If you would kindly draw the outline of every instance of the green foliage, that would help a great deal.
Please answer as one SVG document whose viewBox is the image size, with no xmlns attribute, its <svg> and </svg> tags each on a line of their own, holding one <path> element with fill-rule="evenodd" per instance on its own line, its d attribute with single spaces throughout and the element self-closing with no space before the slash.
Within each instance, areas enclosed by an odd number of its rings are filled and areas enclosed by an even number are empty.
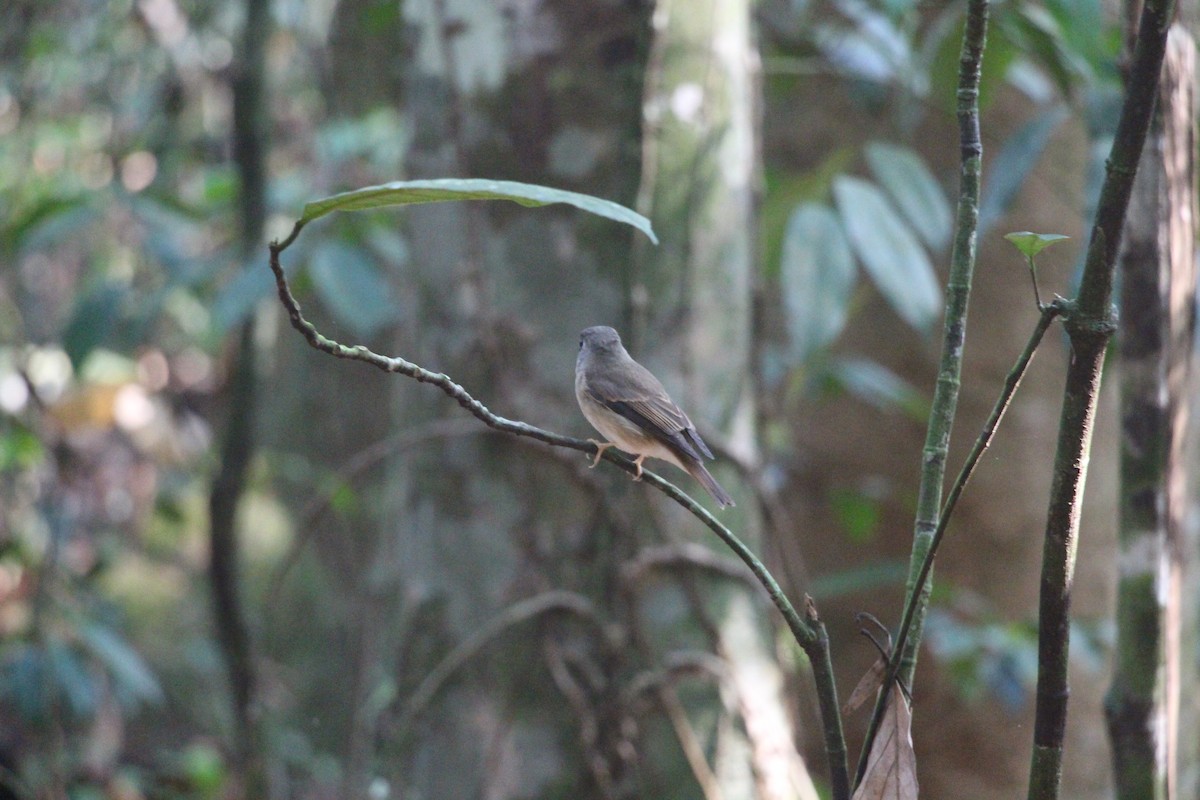
<svg viewBox="0 0 1200 800">
<path fill-rule="evenodd" d="M 899 315 L 914 328 L 926 332 L 937 319 L 941 311 L 942 297 L 938 282 L 929 258 L 910 228 L 901 218 L 877 187 L 861 179 L 844 176 L 835 181 L 833 189 L 836 202 L 846 226 L 847 235 L 852 248 L 876 285 Z"/>
<path fill-rule="evenodd" d="M 804 363 L 818 350 L 827 346 L 841 333 L 849 314 L 850 301 L 856 274 L 854 258 L 840 221 L 834 211 L 820 204 L 808 203 L 797 206 L 787 224 L 780 265 L 780 278 L 791 348 L 790 356 L 797 363 Z"/>
<path fill-rule="evenodd" d="M 535 207 L 558 203 L 568 204 L 597 215 L 633 226 L 657 244 L 657 239 L 648 220 L 642 215 L 610 201 L 569 191 L 511 181 L 472 179 L 436 179 L 416 181 L 400 181 L 350 191 L 305 204 L 300 222 L 307 223 L 333 212 L 373 209 L 399 205 L 439 202 L 455 200 L 508 200 L 527 207 Z"/>
<path fill-rule="evenodd" d="M 1010 713 L 1018 713 L 1028 707 L 1036 683 L 1037 671 L 1037 627 L 1029 622 L 1008 622 L 999 620 L 992 614 L 978 615 L 979 598 L 956 593 L 945 599 L 950 607 L 931 609 L 926 621 L 926 640 L 934 654 L 947 668 L 958 692 L 968 700 L 978 700 L 986 696 L 996 698 Z M 1094 672 L 1102 670 L 1112 648 L 1112 625 L 1076 621 L 1071 624 L 1072 658 L 1080 667 Z M 974 609 L 976 614 L 965 613 L 964 608 Z"/>
<path fill-rule="evenodd" d="M 308 270 L 317 292 L 336 320 L 348 326 L 359 337 L 367 337 L 384 325 L 396 320 L 400 315 L 400 307 L 392 295 L 390 287 L 367 252 L 361 247 L 337 241 L 325 241 L 315 246 L 309 259 Z"/>
<path fill-rule="evenodd" d="M 1068 116 L 1068 109 L 1064 105 L 1056 104 L 1038 114 L 1015 132 L 1002 146 L 992 162 L 983 185 L 980 209 L 979 230 L 983 235 L 1011 208 L 1023 186 L 1044 152 L 1053 134 Z"/>
<path fill-rule="evenodd" d="M 239 179 L 231 164 L 229 97 L 243 8 L 237 3 L 67 3 L 25 5 L 0 25 L 0 391 L 0 707 L 24 735 L 15 771 L 30 795 L 214 798 L 233 792 L 225 673 L 211 631 L 204 536 L 214 426 L 223 420 L 232 331 L 274 292 L 263 249 L 240 251 Z M 262 704 L 269 766 L 297 795 L 342 796 L 354 740 L 365 769 L 409 795 L 432 768 L 448 783 L 472 772 L 473 744 L 448 737 L 471 707 L 500 727 L 552 726 L 562 737 L 536 738 L 543 795 L 578 796 L 589 777 L 578 761 L 580 711 L 562 700 L 541 650 L 551 640 L 571 651 L 567 670 L 598 708 L 620 695 L 628 679 L 661 669 L 660 656 L 709 645 L 677 575 L 654 575 L 627 618 L 605 617 L 606 632 L 642 623 L 650 641 L 599 653 L 580 646 L 584 627 L 548 620 L 472 664 L 453 688 L 449 711 L 400 733 L 389 726 L 422 677 L 476 622 L 471 606 L 549 583 L 609 602 L 634 554 L 626 518 L 596 514 L 595 496 L 574 484 L 524 506 L 546 467 L 506 456 L 502 489 L 479 490 L 495 438 L 463 436 L 416 412 L 408 394 L 367 393 L 336 366 L 318 371 L 263 324 L 266 383 L 258 422 L 268 447 L 241 508 L 252 631 L 263 668 Z M 552 3 L 553 37 L 477 2 L 436 30 L 409 3 L 334 3 L 330 17 L 288 0 L 274 6 L 270 86 L 269 211 L 301 208 L 305 223 L 334 212 L 449 200 L 504 199 L 529 207 L 563 202 L 656 236 L 643 216 L 590 195 L 632 199 L 638 190 L 638 132 L 651 26 L 648 4 Z M 816 84 L 833 122 L 772 132 L 762 233 L 771 326 L 782 346 L 767 349 L 781 387 L 923 418 L 926 399 L 893 371 L 853 351 L 840 335 L 861 318 L 870 285 L 909 327 L 924 334 L 936 320 L 941 302 L 931 274 L 947 248 L 954 181 L 924 145 L 951 107 L 961 6 L 932 9 L 908 0 L 837 0 L 831 4 L 762 2 L 767 66 L 782 58 L 814 67 L 785 79 L 770 75 L 774 107 L 811 106 L 790 92 Z M 554 333 L 617 303 L 639 284 L 627 229 L 504 206 L 492 210 L 478 251 L 432 208 L 342 216 L 324 237 L 299 237 L 285 264 L 299 297 L 360 338 L 403 332 L 403 351 L 444 357 L 496 397 L 519 383 L 521 403 L 569 395 L 571 350 Z M 1016 91 L 1029 120 L 989 150 L 983 217 L 992 224 L 1010 209 L 1052 139 L 1074 114 L 1102 136 L 1119 40 L 1094 1 L 1001 4 L 985 64 L 984 105 Z M 448 276 L 476 257 L 499 277 L 498 323 L 489 340 L 471 338 Z M 881 532 L 882 499 L 858 485 L 825 497 L 845 534 L 868 543 Z M 1012 667 L 984 667 L 980 649 L 1018 649 L 1021 632 L 966 633 L 942 654 L 980 687 Z M 812 592 L 820 599 L 902 582 L 903 565 L 873 561 L 813 577 Z M 662 714 L 637 707 L 640 724 L 663 735 L 645 747 L 686 782 L 690 774 Z M 334 60 L 395 91 L 377 96 L 331 78 Z M 83 764 L 109 721 L 124 735 L 93 773 Z M 486 174 L 531 181 L 397 181 L 429 174 Z M 465 57 L 457 75 L 437 58 L 444 46 Z M 452 550 L 485 554 L 477 563 L 431 557 Z M 364 53 L 384 37 L 415 49 Z M 286 217 L 268 217 L 268 236 L 286 235 Z M 506 34 L 472 49 L 492 21 Z M 769 432 L 793 424 L 781 412 L 764 421 Z M 640 538 L 653 515 L 628 514 Z M 341 186 L 373 186 L 304 204 Z M 346 43 L 354 21 L 370 34 Z M 555 295 L 563 275 L 580 283 Z M 499 52 L 509 60 L 473 68 Z"/>
<path fill-rule="evenodd" d="M 922 421 L 928 416 L 928 402 L 915 387 L 885 367 L 869 359 L 853 358 L 834 359 L 828 366 L 825 376 L 829 387 L 849 394 L 881 410 L 899 409 L 910 416 L 914 421 Z"/>
<path fill-rule="evenodd" d="M 1071 238 L 1061 234 L 1040 234 L 1027 231 L 1006 233 L 1004 238 L 1012 243 L 1027 258 L 1032 259 L 1047 247 L 1058 242 Z"/>
<path fill-rule="evenodd" d="M 953 219 L 950 205 L 943 190 L 919 155 L 911 149 L 890 143 L 877 141 L 869 143 L 865 149 L 866 158 L 876 178 L 909 224 L 931 250 L 937 252 L 943 250 L 949 243 L 952 230 Z"/>
<path fill-rule="evenodd" d="M 875 499 L 863 492 L 848 488 L 840 488 L 831 492 L 829 497 L 830 507 L 839 525 L 847 537 L 855 543 L 864 544 L 872 540 L 877 532 L 881 516 L 879 506 Z"/>
</svg>

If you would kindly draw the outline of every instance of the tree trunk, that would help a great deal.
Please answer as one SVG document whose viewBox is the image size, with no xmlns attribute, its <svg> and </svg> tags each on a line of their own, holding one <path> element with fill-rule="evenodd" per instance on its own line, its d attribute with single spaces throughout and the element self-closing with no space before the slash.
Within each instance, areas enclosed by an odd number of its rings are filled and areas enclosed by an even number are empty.
<svg viewBox="0 0 1200 800">
<path fill-rule="evenodd" d="M 210 550 L 209 573 L 216 632 L 228 676 L 234 727 L 234 763 L 244 797 L 268 798 L 255 708 L 256 682 L 253 652 L 240 585 L 240 566 L 236 511 L 245 489 L 248 470 L 256 448 L 257 372 L 255 314 L 240 325 L 234 339 L 226 405 L 227 413 L 218 469 L 210 491 Z M 245 25 L 233 79 L 233 155 L 240 181 L 239 206 L 238 269 L 260 254 L 266 215 L 266 176 L 267 124 L 265 81 L 265 45 L 268 33 L 270 4 L 265 0 L 247 0 Z"/>
<path fill-rule="evenodd" d="M 758 191 L 760 182 L 759 123 L 759 58 L 748 0 L 659 1 L 653 15 L 654 35 L 644 97 L 643 176 L 638 209 L 651 218 L 662 239 L 659 248 L 643 248 L 630 280 L 631 349 L 664 381 L 707 438 L 716 439 L 725 455 L 752 466 L 758 462 L 754 408 L 752 345 Z M 772 656 L 767 633 L 756 624 L 745 595 L 726 595 L 717 603 L 706 597 L 701 612 L 710 616 L 715 647 L 729 664 L 728 711 L 744 720 L 744 735 L 730 725 L 719 728 L 713 770 L 724 798 L 815 798 L 814 786 L 795 748 L 782 697 L 782 671 Z M 764 536 L 751 493 L 734 491 L 739 507 L 732 523 L 746 541 L 761 546 Z"/>
<path fill-rule="evenodd" d="M 1187 425 L 1189 374 L 1194 329 L 1195 243 L 1194 91 L 1195 45 L 1184 29 L 1177 25 L 1170 34 L 1155 125 L 1142 157 L 1126 230 L 1126 245 L 1122 259 L 1120 354 L 1122 404 L 1120 542 L 1116 666 L 1106 703 L 1117 796 L 1121 800 L 1194 796 L 1194 792 L 1181 794 L 1178 780 L 1182 613 L 1190 550 L 1184 543 L 1184 514 L 1187 505 L 1186 468 L 1183 456 Z"/>
</svg>

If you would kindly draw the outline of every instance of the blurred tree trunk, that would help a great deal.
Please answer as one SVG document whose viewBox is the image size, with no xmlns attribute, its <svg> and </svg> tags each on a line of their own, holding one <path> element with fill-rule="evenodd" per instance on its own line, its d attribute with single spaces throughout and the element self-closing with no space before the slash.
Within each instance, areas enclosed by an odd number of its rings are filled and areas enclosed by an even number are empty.
<svg viewBox="0 0 1200 800">
<path fill-rule="evenodd" d="M 660 248 L 643 248 L 630 284 L 630 316 L 634 333 L 632 350 L 672 387 L 705 436 L 722 444 L 719 450 L 750 466 L 759 462 L 754 410 L 753 312 L 756 260 L 757 201 L 760 187 L 759 56 L 749 0 L 658 1 L 653 16 L 654 37 L 644 93 L 643 172 L 638 209 L 651 218 L 662 239 Z M 713 770 L 724 798 L 772 798 L 816 797 L 814 787 L 796 750 L 782 696 L 783 672 L 774 660 L 762 606 L 755 608 L 746 595 L 733 592 L 695 604 L 697 613 L 711 616 L 715 649 L 729 663 L 728 693 L 733 699 L 726 711 L 742 719 L 744 735 L 731 726 L 720 729 Z M 740 504 L 730 523 L 746 540 L 761 547 L 764 536 L 752 493 L 733 491 Z M 690 520 L 674 517 L 666 525 L 688 526 Z M 728 486 L 732 472 L 722 473 Z"/>
<path fill-rule="evenodd" d="M 1195 781 L 1195 715 L 1189 710 L 1187 725 L 1180 727 L 1181 681 L 1186 674 L 1188 696 L 1195 695 L 1196 679 L 1193 648 L 1181 651 L 1181 636 L 1194 643 L 1194 634 L 1184 621 L 1195 622 L 1193 578 L 1194 543 L 1184 534 L 1188 487 L 1185 457 L 1196 282 L 1195 113 L 1195 46 L 1189 34 L 1179 25 L 1170 32 L 1155 124 L 1141 161 L 1126 229 L 1122 267 L 1120 341 L 1122 404 L 1120 542 L 1116 666 L 1106 703 L 1118 799 L 1194 797 L 1194 785 L 1181 793 L 1178 767 Z"/>
<path fill-rule="evenodd" d="M 225 425 L 220 451 L 220 462 L 210 492 L 210 547 L 209 576 L 213 601 L 214 622 L 228 677 L 234 724 L 234 761 L 243 797 L 268 798 L 255 705 L 256 681 L 253 650 L 241 594 L 238 533 L 236 527 L 237 507 L 245 491 L 247 474 L 256 448 L 257 370 L 255 331 L 256 315 L 252 314 L 238 329 L 232 348 Z M 265 83 L 265 45 L 269 31 L 270 7 L 268 0 L 247 0 L 243 35 L 233 77 L 233 155 L 240 182 L 238 210 L 240 227 L 237 243 L 238 269 L 245 269 L 261 251 L 266 212 L 267 105 Z"/>
</svg>

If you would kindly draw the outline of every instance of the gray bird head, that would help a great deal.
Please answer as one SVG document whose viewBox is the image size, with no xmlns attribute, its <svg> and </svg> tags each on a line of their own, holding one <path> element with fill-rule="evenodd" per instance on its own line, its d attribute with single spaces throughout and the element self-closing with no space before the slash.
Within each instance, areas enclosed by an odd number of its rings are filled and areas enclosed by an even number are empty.
<svg viewBox="0 0 1200 800">
<path fill-rule="evenodd" d="M 606 326 L 593 326 L 583 330 L 580 335 L 580 359 L 593 356 L 599 357 L 612 356 L 627 356 L 619 335 L 613 328 Z"/>
</svg>

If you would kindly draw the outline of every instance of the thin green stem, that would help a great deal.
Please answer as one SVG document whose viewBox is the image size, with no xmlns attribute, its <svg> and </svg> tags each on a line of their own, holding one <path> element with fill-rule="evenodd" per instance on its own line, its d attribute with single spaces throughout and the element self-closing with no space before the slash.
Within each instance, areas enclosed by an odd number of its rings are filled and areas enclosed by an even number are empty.
<svg viewBox="0 0 1200 800">
<path fill-rule="evenodd" d="M 960 180 L 954 243 L 947 286 L 947 295 L 940 363 L 925 439 L 906 594 L 921 596 L 915 608 L 910 638 L 900 650 L 900 677 L 909 686 L 915 671 L 930 583 L 917 580 L 934 535 L 941 507 L 947 457 L 959 393 L 962 357 L 966 333 L 968 304 L 975 264 L 982 167 L 982 145 L 979 122 L 978 101 L 989 8 L 988 0 L 969 0 L 960 52 L 957 96 L 960 154 Z"/>
<path fill-rule="evenodd" d="M 1036 269 L 1034 260 L 1032 255 L 1026 255 L 1027 266 L 1031 277 L 1032 286 L 1035 296 L 1035 300 L 1039 309 L 1044 306 L 1040 298 L 1040 293 L 1037 281 Z"/>
<path fill-rule="evenodd" d="M 867 733 L 858 764 L 855 781 L 861 780 L 866 765 L 871 743 L 882 722 L 888 694 L 886 690 L 898 677 L 902 661 L 900 655 L 911 635 L 916 612 L 938 550 L 956 506 L 980 459 L 989 446 L 1002 419 L 1045 333 L 1055 318 L 1069 310 L 1069 304 L 1060 298 L 1043 307 L 1038 321 L 1023 351 L 1007 375 L 1001 393 L 956 478 L 941 512 L 928 549 L 917 573 L 917 585 L 920 590 L 909 595 L 889 664 Z"/>
</svg>

